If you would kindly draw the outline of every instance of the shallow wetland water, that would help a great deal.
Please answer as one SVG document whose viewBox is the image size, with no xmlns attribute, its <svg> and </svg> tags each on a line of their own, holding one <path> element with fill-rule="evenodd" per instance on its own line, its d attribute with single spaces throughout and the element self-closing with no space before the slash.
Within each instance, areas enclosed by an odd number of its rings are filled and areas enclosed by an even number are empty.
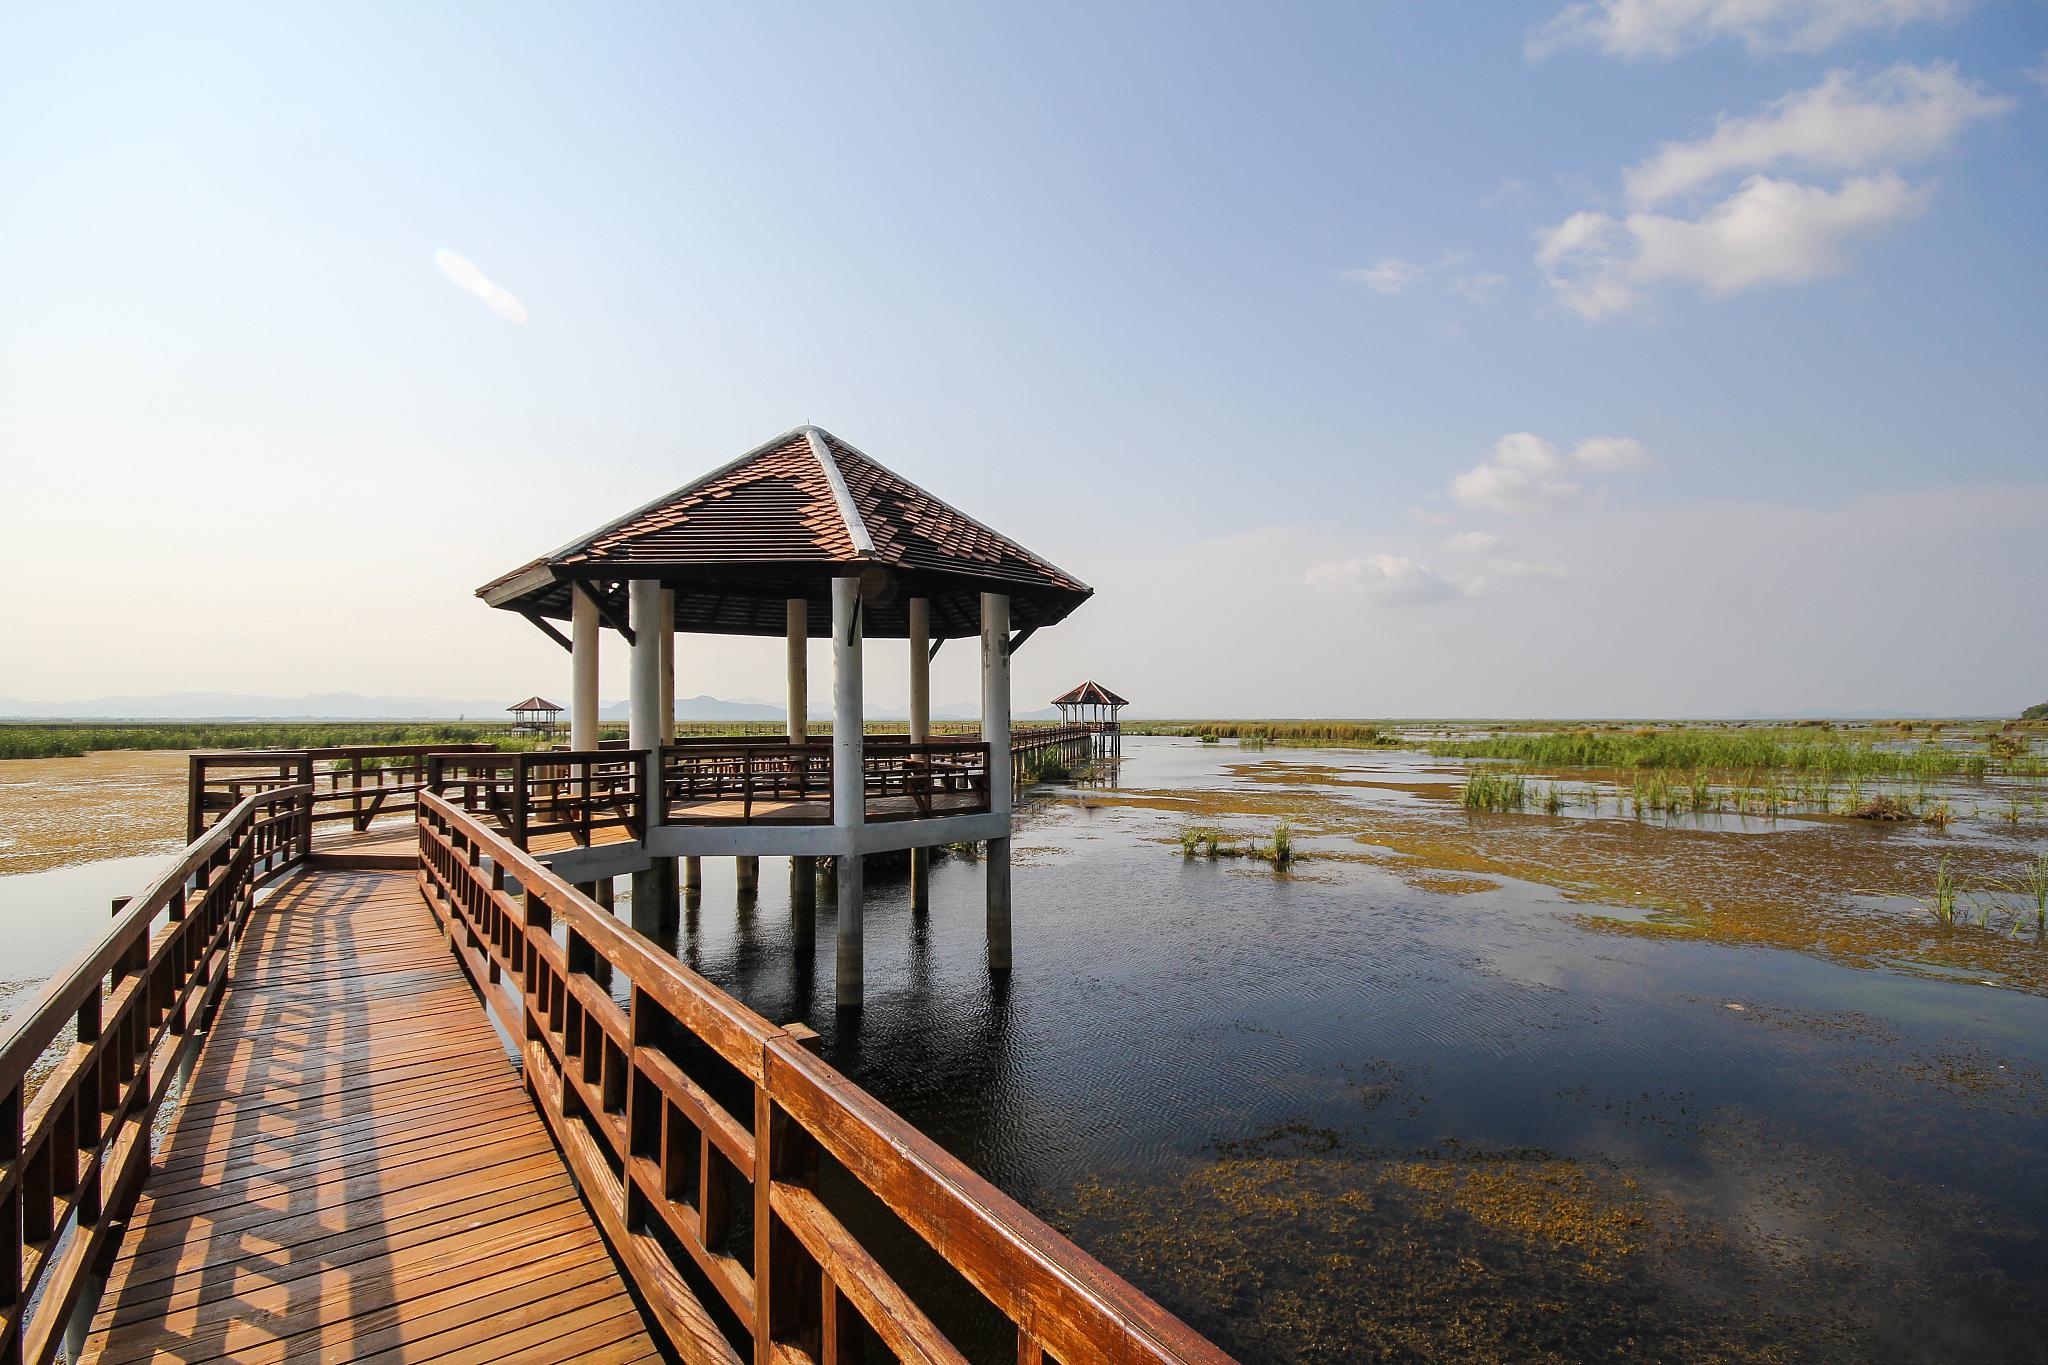
<svg viewBox="0 0 2048 1365">
<path fill-rule="evenodd" d="M 729 860 L 705 860 L 706 890 L 672 944 L 679 956 L 774 1020 L 810 1020 L 835 1063 L 925 1131 L 1246 1361 L 1453 1360 L 2041 1360 L 2048 1351 L 2048 1083 L 2048 952 L 2032 935 L 1938 926 L 1922 902 L 1944 852 L 1968 886 L 2003 877 L 2048 837 L 2037 817 L 1881 828 L 1838 819 L 1626 816 L 1615 808 L 1474 815 L 1458 804 L 1466 764 L 1403 751 L 1266 750 L 1132 737 L 1114 777 L 1032 790 L 1016 837 L 1016 971 L 999 989 L 984 970 L 980 867 L 964 856 L 937 863 L 932 912 L 913 917 L 902 878 L 871 871 L 866 926 L 868 1006 L 856 1019 L 830 1009 L 833 914 L 821 902 L 814 951 L 793 951 L 785 863 L 764 859 L 759 900 L 739 903 Z M 1284 817 L 1306 859 L 1285 873 L 1252 859 L 1183 858 L 1177 834 L 1196 822 L 1263 840 Z M 81 943 L 106 905 L 96 890 L 61 916 Z M 3 879 L 0 906 L 23 914 L 22 879 Z M 1000 1357 L 1002 1341 L 969 1331 L 978 1353 Z"/>
</svg>

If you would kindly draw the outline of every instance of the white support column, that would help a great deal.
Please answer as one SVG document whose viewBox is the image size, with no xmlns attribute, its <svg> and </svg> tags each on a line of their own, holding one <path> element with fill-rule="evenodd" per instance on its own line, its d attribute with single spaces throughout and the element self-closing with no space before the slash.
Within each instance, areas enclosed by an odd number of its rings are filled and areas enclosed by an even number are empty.
<svg viewBox="0 0 2048 1365">
<path fill-rule="evenodd" d="M 843 830 L 856 829 L 865 822 L 864 720 L 859 579 L 843 577 L 832 579 L 832 608 L 834 679 L 833 762 L 834 824 Z M 863 933 L 864 871 L 861 855 L 855 851 L 839 860 L 836 981 L 838 1006 L 859 1006 L 863 995 Z"/>
<path fill-rule="evenodd" d="M 629 678 L 629 746 L 635 749 L 648 749 L 658 744 L 660 737 L 659 719 L 661 696 L 662 633 L 660 619 L 660 584 L 653 580 L 632 580 L 629 586 L 630 623 L 635 637 L 631 650 Z"/>
<path fill-rule="evenodd" d="M 599 653 L 601 622 L 595 598 L 582 585 L 572 585 L 572 696 L 570 746 L 572 750 L 585 751 L 597 748 L 599 733 L 600 686 Z"/>
<path fill-rule="evenodd" d="M 662 588 L 656 580 L 632 580 L 629 585 L 630 624 L 634 633 L 629 670 L 629 748 L 651 752 L 645 821 L 650 833 L 661 821 L 659 749 L 666 734 L 660 720 L 664 624 L 661 611 Z M 633 923 L 644 931 L 656 930 L 671 915 L 674 866 L 657 865 L 632 875 Z"/>
<path fill-rule="evenodd" d="M 809 604 L 805 598 L 788 598 L 786 602 L 786 732 L 792 744 L 804 743 L 808 735 L 808 688 L 807 669 Z"/>
<path fill-rule="evenodd" d="M 1010 600 L 1005 594 L 982 593 L 982 738 L 989 746 L 989 776 L 991 811 L 1008 817 L 1013 807 L 1013 767 L 1011 758 L 1010 635 Z M 1011 966 L 1011 892 L 1008 825 L 1006 817 L 1004 837 L 989 839 L 986 872 L 988 959 L 991 971 L 1008 972 Z"/>
<path fill-rule="evenodd" d="M 808 639 L 809 601 L 803 597 L 786 598 L 786 734 L 792 746 L 805 746 L 808 739 Z M 816 859 L 809 856 L 796 856 L 791 859 L 791 900 L 795 940 L 806 944 L 813 941 L 816 881 Z"/>
<path fill-rule="evenodd" d="M 661 656 L 660 660 L 662 691 L 660 708 L 662 741 L 665 745 L 673 739 L 675 732 L 675 592 L 664 587 L 660 593 L 658 616 L 660 626 Z"/>
<path fill-rule="evenodd" d="M 912 743 L 928 742 L 930 737 L 929 649 L 929 599 L 914 596 L 908 601 L 909 663 L 909 732 Z"/>
</svg>

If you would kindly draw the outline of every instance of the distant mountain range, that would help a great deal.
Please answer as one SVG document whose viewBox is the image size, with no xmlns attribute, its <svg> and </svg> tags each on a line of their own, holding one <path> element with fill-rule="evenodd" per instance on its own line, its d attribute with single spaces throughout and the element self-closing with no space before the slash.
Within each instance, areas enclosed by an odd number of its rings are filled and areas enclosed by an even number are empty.
<svg viewBox="0 0 2048 1365">
<path fill-rule="evenodd" d="M 509 702 L 409 696 L 367 696 L 348 692 L 289 697 L 220 693 L 175 693 L 144 696 L 109 696 L 77 702 L 39 702 L 0 697 L 0 718 L 20 720 L 437 720 L 441 719 L 504 720 Z M 702 694 L 677 701 L 677 716 L 684 720 L 739 720 L 780 722 L 786 717 L 782 706 L 749 698 L 730 700 Z M 933 719 L 976 720 L 980 708 L 956 705 L 934 708 Z M 628 717 L 627 701 L 605 703 L 599 712 L 604 719 L 622 721 Z M 908 712 L 886 710 L 870 713 L 870 720 L 903 720 Z M 1017 719 L 1052 719 L 1057 715 L 1050 707 L 1017 715 Z"/>
</svg>

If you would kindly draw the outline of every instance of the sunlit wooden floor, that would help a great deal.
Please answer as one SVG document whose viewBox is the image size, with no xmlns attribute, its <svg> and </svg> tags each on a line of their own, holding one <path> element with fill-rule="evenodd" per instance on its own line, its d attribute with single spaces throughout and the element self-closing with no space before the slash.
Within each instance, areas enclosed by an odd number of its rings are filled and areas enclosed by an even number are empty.
<svg viewBox="0 0 2048 1365">
<path fill-rule="evenodd" d="M 313 871 L 254 913 L 216 1024 L 137 1208 L 91 1332 L 85 1359 L 111 1362 L 156 1359 L 604 1362 L 654 1361 L 662 1357 L 486 1015 L 447 950 L 409 873 Z"/>
</svg>

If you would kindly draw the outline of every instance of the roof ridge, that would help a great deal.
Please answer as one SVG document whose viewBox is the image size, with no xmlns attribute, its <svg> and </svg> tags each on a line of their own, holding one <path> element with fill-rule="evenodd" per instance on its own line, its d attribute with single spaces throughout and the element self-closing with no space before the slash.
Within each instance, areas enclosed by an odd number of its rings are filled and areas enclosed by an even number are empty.
<svg viewBox="0 0 2048 1365">
<path fill-rule="evenodd" d="M 801 430 L 828 483 L 841 519 L 853 544 L 855 556 L 871 560 L 877 557 L 876 548 L 868 529 L 830 447 L 831 434 L 814 425 L 806 424 Z"/>
<path fill-rule="evenodd" d="M 713 470 L 647 502 L 554 550 L 537 562 L 551 562 L 590 548 L 607 534 L 721 477 L 751 460 L 769 452 L 812 429 L 806 426 L 791 429 L 750 449 Z"/>
<path fill-rule="evenodd" d="M 1034 551 L 1030 550 L 1017 540 L 954 506 L 922 486 L 914 483 L 849 442 L 819 428 L 807 427 L 807 431 L 816 430 L 832 441 L 837 441 L 862 459 L 962 520 L 1020 552 L 1027 558 L 1036 560 L 1071 582 L 1085 589 L 1087 585 L 1076 576 Z"/>
</svg>

